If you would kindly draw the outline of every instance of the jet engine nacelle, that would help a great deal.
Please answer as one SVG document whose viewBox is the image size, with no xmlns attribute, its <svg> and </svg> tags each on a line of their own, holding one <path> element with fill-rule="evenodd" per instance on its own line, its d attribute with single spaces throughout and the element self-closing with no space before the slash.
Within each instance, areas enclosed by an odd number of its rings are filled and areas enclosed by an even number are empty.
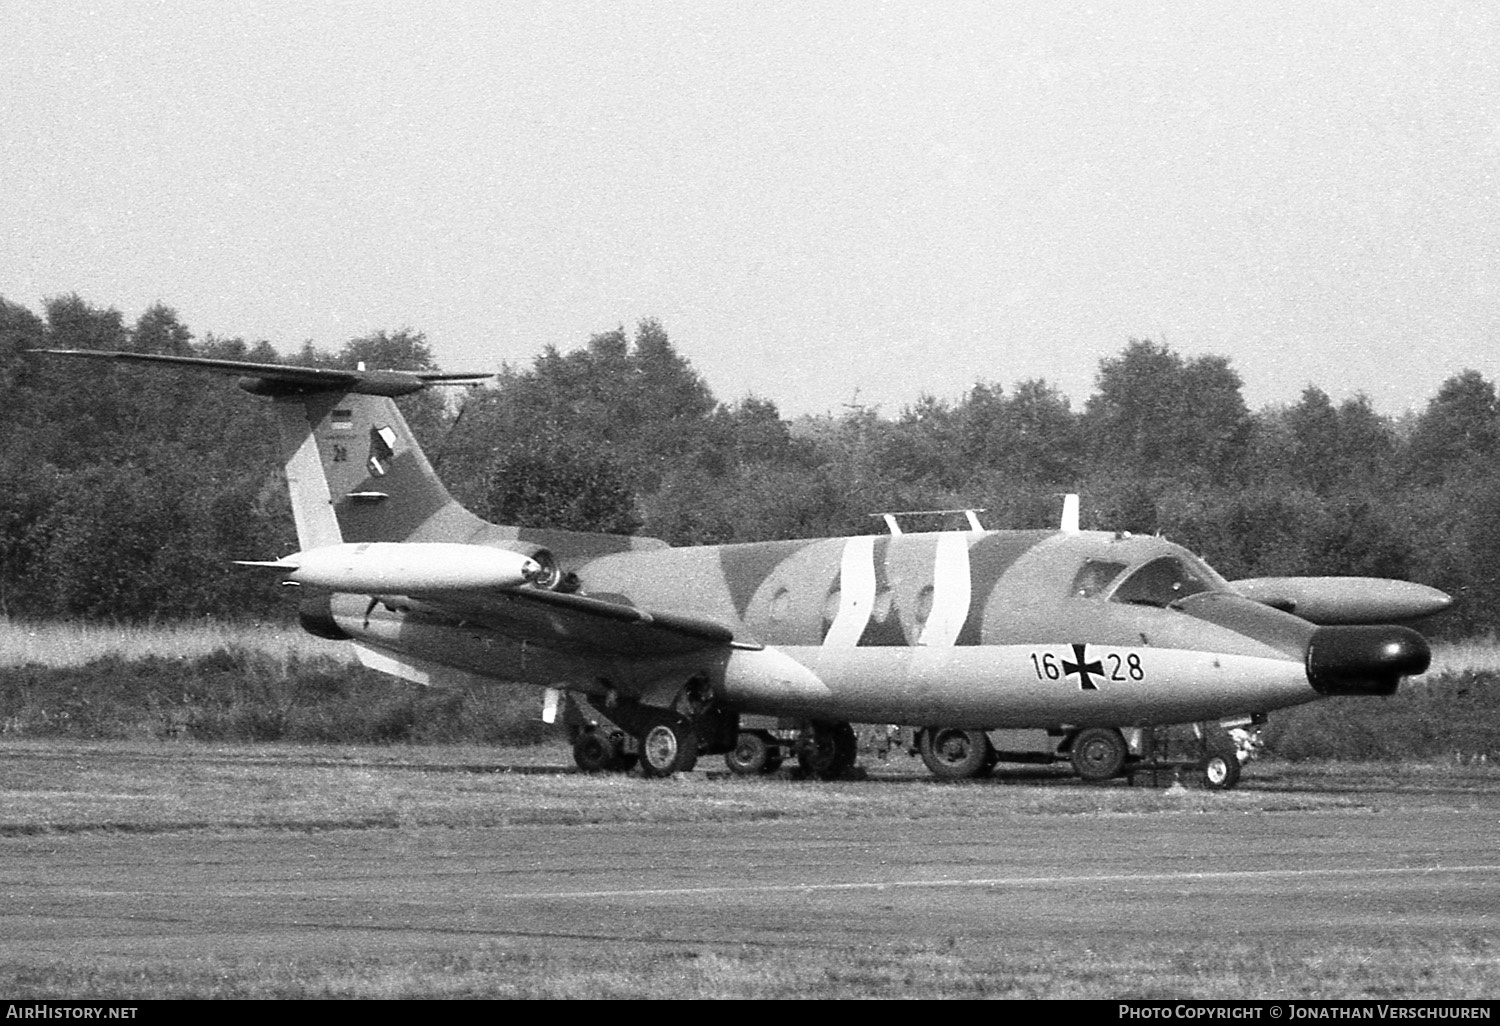
<svg viewBox="0 0 1500 1026">
<path fill-rule="evenodd" d="M 1431 660 L 1430 648 L 1422 635 L 1412 629 L 1393 625 L 1381 626 L 1326 626 L 1317 628 L 1311 636 L 1306 656 L 1307 676 L 1314 689 L 1323 695 L 1366 696 L 1387 696 L 1395 694 L 1401 678 L 1426 672 Z"/>
<path fill-rule="evenodd" d="M 251 564 L 290 571 L 288 579 L 296 583 L 335 591 L 371 594 L 415 594 L 437 590 L 479 590 L 509 587 L 531 582 L 543 574 L 543 565 L 528 554 L 503 548 L 455 543 L 372 543 L 345 543 L 306 550 L 273 562 Z"/>
</svg>

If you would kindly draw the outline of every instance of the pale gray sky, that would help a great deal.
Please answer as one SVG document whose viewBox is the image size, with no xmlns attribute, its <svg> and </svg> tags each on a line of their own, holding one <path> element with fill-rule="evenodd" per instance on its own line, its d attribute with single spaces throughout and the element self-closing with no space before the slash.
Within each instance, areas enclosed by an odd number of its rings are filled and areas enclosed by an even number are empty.
<svg viewBox="0 0 1500 1026">
<path fill-rule="evenodd" d="M 1082 405 L 1100 361 L 1138 336 L 1232 358 L 1252 406 L 1294 401 L 1309 382 L 1339 398 L 1363 390 L 1388 414 L 1423 405 L 1445 378 L 1468 366 L 1500 379 L 1500 7 L 1482 2 L 1173 4 L 755 2 L 215 3 L 0 1 L 0 295 L 40 312 L 45 297 L 74 291 L 131 319 L 161 299 L 196 332 L 268 339 L 287 353 L 308 339 L 327 349 L 375 329 L 422 329 L 446 370 L 489 369 L 653 315 L 724 401 L 756 392 L 790 415 L 838 410 L 855 396 L 893 416 L 924 392 L 957 399 L 972 383 L 1046 377 Z"/>
</svg>

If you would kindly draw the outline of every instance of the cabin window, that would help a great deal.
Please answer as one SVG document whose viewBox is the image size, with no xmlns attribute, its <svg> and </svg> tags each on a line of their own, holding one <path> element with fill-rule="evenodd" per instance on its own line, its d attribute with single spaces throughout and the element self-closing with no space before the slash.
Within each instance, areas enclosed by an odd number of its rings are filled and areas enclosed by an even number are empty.
<svg viewBox="0 0 1500 1026">
<path fill-rule="evenodd" d="M 1178 557 L 1164 556 L 1146 563 L 1129 576 L 1115 591 L 1110 600 L 1117 602 L 1165 607 L 1192 594 L 1213 589 L 1215 584 L 1206 575 L 1198 573 Z"/>
<path fill-rule="evenodd" d="M 1093 598 L 1099 596 L 1118 576 L 1125 568 L 1126 564 L 1117 562 L 1098 560 L 1087 560 L 1074 578 L 1069 594 L 1073 597 L 1084 598 Z"/>
</svg>

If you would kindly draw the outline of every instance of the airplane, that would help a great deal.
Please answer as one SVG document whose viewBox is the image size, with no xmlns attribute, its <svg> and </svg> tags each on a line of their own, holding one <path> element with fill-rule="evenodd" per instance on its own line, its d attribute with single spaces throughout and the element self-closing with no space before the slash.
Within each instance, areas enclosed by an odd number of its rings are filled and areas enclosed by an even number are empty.
<svg viewBox="0 0 1500 1026">
<path fill-rule="evenodd" d="M 275 405 L 299 551 L 248 565 L 272 568 L 297 587 L 300 626 L 316 636 L 350 642 L 362 665 L 420 684 L 469 686 L 516 680 L 544 687 L 549 717 L 561 707 L 574 726 L 573 756 L 579 767 L 665 777 L 694 768 L 701 754 L 722 754 L 742 773 L 780 765 L 783 738 L 752 725 L 758 716 L 797 725 L 790 747 L 806 773 L 827 780 L 846 774 L 857 762 L 855 723 L 905 726 L 916 730 L 924 760 L 939 777 L 961 778 L 987 771 L 996 756 L 990 731 L 1038 727 L 1059 738 L 1058 755 L 1090 782 L 1118 777 L 1145 756 L 1142 739 L 1157 725 L 1206 724 L 1237 732 L 1238 747 L 1203 747 L 1206 784 L 1230 788 L 1267 712 L 1329 696 L 1387 696 L 1431 663 L 1423 635 L 1398 623 L 1447 609 L 1451 597 L 1421 584 L 1366 578 L 1263 578 L 1231 583 L 1188 550 L 1161 537 L 1079 529 L 1077 498 L 1070 495 L 1057 529 L 985 531 L 971 512 L 963 530 L 903 532 L 891 516 L 888 534 L 675 548 L 658 539 L 489 524 L 451 498 L 392 400 L 433 386 L 481 383 L 488 375 L 318 368 L 112 351 L 34 350 L 41 354 L 225 374 Z"/>
</svg>

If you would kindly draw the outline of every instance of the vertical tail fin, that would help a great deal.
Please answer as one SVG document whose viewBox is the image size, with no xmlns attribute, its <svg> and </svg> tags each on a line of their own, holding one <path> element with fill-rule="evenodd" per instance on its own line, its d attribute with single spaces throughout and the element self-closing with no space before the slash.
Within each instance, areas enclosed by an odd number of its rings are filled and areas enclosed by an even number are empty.
<svg viewBox="0 0 1500 1026">
<path fill-rule="evenodd" d="M 459 505 L 450 495 L 427 460 L 396 404 L 389 397 L 350 391 L 279 396 L 276 401 L 284 460 L 301 549 L 342 542 L 460 540 L 485 528 L 485 523 Z"/>
</svg>

